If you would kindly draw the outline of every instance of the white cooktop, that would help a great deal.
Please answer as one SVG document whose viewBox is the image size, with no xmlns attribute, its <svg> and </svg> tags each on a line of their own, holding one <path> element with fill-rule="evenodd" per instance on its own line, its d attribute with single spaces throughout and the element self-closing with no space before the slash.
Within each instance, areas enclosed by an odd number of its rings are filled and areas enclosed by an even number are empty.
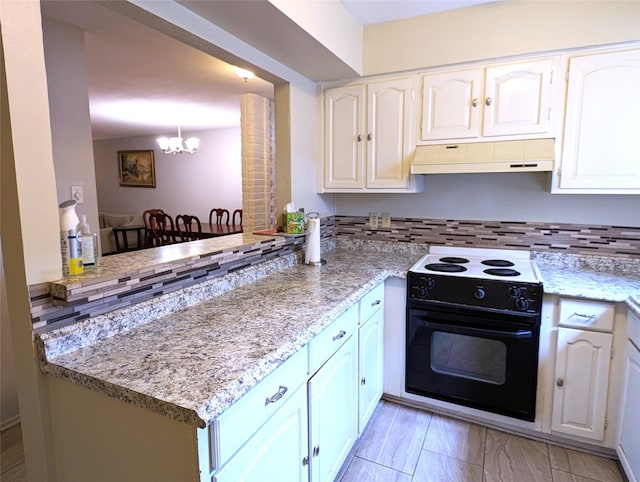
<svg viewBox="0 0 640 482">
<path fill-rule="evenodd" d="M 530 257 L 530 252 L 525 250 L 492 249 L 438 246 L 434 246 L 429 249 L 429 253 L 424 256 L 410 268 L 411 272 L 448 276 L 536 283 L 543 281 L 536 264 Z M 454 272 L 444 272 L 428 269 L 426 266 L 432 264 L 444 264 L 457 266 L 464 269 L 464 271 Z M 493 260 L 507 261 L 513 265 L 507 266 L 491 266 L 482 263 Z M 499 270 L 495 273 L 500 273 L 504 270 L 514 270 L 520 274 L 505 276 L 485 271 L 493 269 Z M 463 258 L 468 262 L 451 262 L 445 258 Z"/>
</svg>

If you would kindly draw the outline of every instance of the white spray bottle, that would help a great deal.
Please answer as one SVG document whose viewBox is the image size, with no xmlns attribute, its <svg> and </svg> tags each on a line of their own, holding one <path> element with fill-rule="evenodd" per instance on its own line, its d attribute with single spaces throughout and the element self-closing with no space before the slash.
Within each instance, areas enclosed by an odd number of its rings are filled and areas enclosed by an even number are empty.
<svg viewBox="0 0 640 482">
<path fill-rule="evenodd" d="M 81 249 L 80 243 L 77 236 L 77 227 L 79 220 L 75 210 L 77 203 L 75 200 L 69 200 L 61 203 L 58 207 L 61 209 L 60 218 L 61 248 L 63 271 L 63 275 L 68 276 L 79 275 L 83 273 L 83 269 Z"/>
</svg>

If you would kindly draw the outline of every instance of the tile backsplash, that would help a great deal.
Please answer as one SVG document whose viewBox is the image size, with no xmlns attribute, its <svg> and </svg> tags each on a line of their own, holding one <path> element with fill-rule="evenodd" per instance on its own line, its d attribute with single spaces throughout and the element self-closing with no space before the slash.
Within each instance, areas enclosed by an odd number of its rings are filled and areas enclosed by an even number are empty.
<svg viewBox="0 0 640 482">
<path fill-rule="evenodd" d="M 350 216 L 332 216 L 321 219 L 321 236 L 324 245 L 347 240 L 352 245 L 369 242 L 388 242 L 389 249 L 410 248 L 411 252 L 422 249 L 421 245 L 442 245 L 533 250 L 540 255 L 580 257 L 614 257 L 624 264 L 625 260 L 640 261 L 640 227 L 629 227 L 551 223 L 400 218 L 391 218 L 391 228 L 368 228 L 368 217 Z M 304 235 L 297 238 L 288 238 L 273 245 L 267 242 L 259 248 L 249 247 L 204 257 L 187 268 L 181 263 L 150 275 L 146 270 L 131 270 L 126 277 L 95 284 L 87 283 L 69 287 L 46 283 L 30 286 L 33 329 L 42 330 L 118 310 L 171 292 L 226 275 L 240 269 L 294 253 L 300 254 L 304 246 Z M 54 303 L 57 289 L 64 290 L 65 303 Z"/>
<path fill-rule="evenodd" d="M 368 227 L 368 217 L 356 216 L 335 216 L 335 228 L 338 239 L 346 237 L 371 240 L 436 245 L 516 249 L 582 255 L 612 256 L 631 258 L 640 258 L 640 227 L 630 227 L 557 223 L 498 221 L 457 220 L 410 218 L 392 218 L 390 228 L 380 228 L 372 229 Z"/>
</svg>

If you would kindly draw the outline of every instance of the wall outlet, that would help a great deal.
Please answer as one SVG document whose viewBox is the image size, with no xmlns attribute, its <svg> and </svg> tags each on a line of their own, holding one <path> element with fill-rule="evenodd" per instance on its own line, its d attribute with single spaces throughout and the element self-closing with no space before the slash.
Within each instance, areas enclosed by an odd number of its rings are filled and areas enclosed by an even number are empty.
<svg viewBox="0 0 640 482">
<path fill-rule="evenodd" d="M 78 205 L 84 203 L 83 191 L 83 187 L 81 186 L 72 186 L 71 189 L 71 197 L 72 199 L 77 201 Z"/>
<path fill-rule="evenodd" d="M 391 228 L 391 220 L 390 213 L 384 211 L 381 215 L 381 227 L 384 228 Z"/>
<path fill-rule="evenodd" d="M 378 214 L 374 212 L 370 212 L 372 213 L 369 213 L 369 227 L 373 229 L 377 229 L 378 227 Z"/>
</svg>

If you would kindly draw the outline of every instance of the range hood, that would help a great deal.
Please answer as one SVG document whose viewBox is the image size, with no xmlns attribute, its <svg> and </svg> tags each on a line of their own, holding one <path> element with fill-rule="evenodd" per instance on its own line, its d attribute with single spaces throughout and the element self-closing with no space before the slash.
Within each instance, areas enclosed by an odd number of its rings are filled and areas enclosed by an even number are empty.
<svg viewBox="0 0 640 482">
<path fill-rule="evenodd" d="M 417 145 L 411 165 L 411 174 L 464 173 L 509 172 L 552 171 L 554 166 L 554 139 L 543 139 L 469 143 L 434 145 Z"/>
</svg>

